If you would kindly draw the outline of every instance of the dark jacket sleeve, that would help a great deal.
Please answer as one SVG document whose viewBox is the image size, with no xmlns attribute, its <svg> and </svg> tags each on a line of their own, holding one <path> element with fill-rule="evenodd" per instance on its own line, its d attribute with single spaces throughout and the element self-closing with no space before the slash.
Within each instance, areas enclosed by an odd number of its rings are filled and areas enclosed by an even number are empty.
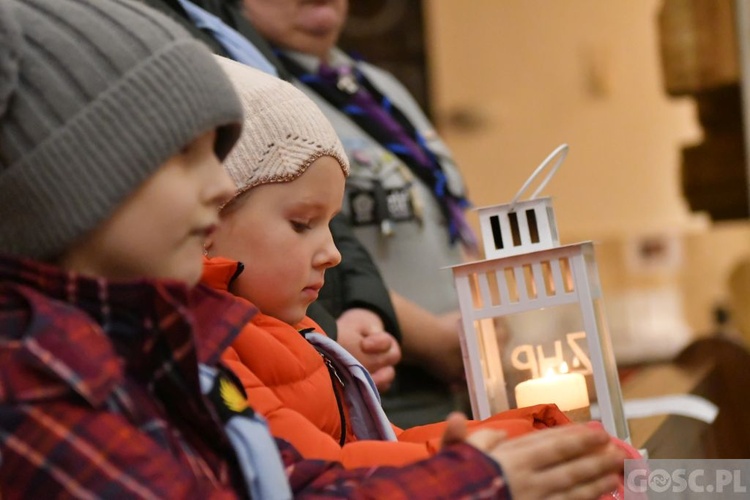
<svg viewBox="0 0 750 500">
<path fill-rule="evenodd" d="M 326 281 L 317 301 L 336 318 L 347 310 L 356 307 L 370 310 L 378 315 L 383 322 L 385 330 L 389 332 L 400 342 L 401 334 L 388 290 L 375 263 L 367 250 L 356 237 L 344 215 L 338 215 L 330 224 L 334 240 L 342 256 L 342 260 L 339 265 L 326 271 Z M 309 314 L 316 322 L 317 318 L 313 314 Z"/>
<path fill-rule="evenodd" d="M 319 299 L 308 306 L 307 315 L 315 321 L 320 326 L 327 336 L 334 340 L 338 340 L 338 335 L 336 319 L 326 308 Z"/>
</svg>

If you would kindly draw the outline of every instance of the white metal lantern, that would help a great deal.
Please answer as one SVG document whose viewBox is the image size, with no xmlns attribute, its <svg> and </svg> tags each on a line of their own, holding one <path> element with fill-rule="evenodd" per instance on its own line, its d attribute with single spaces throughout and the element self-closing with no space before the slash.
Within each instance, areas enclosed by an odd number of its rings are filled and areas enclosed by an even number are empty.
<svg viewBox="0 0 750 500">
<path fill-rule="evenodd" d="M 562 145 L 550 154 L 526 182 L 510 204 L 487 207 L 478 210 L 486 259 L 452 267 L 462 316 L 462 346 L 474 417 L 484 419 L 500 411 L 543 403 L 555 403 L 574 420 L 590 420 L 590 406 L 596 403 L 603 426 L 612 435 L 629 442 L 617 369 L 605 318 L 598 273 L 592 241 L 560 246 L 550 197 L 535 199 L 560 166 L 568 151 L 567 145 Z M 522 194 L 539 174 L 552 164 L 547 176 L 528 201 L 518 201 Z M 503 339 L 496 328 L 498 324 L 514 325 L 511 339 Z"/>
</svg>

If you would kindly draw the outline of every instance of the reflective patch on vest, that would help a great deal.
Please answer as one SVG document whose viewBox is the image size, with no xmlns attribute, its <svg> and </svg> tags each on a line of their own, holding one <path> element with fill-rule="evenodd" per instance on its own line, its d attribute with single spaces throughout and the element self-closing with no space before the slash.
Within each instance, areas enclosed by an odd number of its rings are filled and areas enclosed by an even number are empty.
<svg viewBox="0 0 750 500">
<path fill-rule="evenodd" d="M 361 226 L 381 224 L 385 219 L 397 222 L 411 221 L 416 219 L 410 186 L 392 189 L 383 189 L 382 197 L 374 190 L 359 190 L 349 191 L 348 200 L 352 223 L 356 226 Z"/>
</svg>

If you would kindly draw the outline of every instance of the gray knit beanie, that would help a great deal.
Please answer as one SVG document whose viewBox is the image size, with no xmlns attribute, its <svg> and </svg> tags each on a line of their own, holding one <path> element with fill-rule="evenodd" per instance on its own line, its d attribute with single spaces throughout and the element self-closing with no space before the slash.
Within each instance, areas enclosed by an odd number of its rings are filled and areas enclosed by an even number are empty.
<svg viewBox="0 0 750 500">
<path fill-rule="evenodd" d="M 50 261 L 63 253 L 70 245 L 106 220 L 123 200 L 166 161 L 203 133 L 217 129 L 216 153 L 223 160 L 240 134 L 242 107 L 230 83 L 209 51 L 172 20 L 134 0 L 0 0 L 0 252 Z"/>
<path fill-rule="evenodd" d="M 332 125 L 315 103 L 301 91 L 289 83 L 261 71 L 219 56 L 215 56 L 234 85 L 243 105 L 245 116 L 241 138 L 224 163 L 224 167 L 234 182 L 237 190 L 235 197 L 247 190 L 262 184 L 289 182 L 302 175 L 315 160 L 324 156 L 333 157 L 340 165 L 345 176 L 349 175 L 349 163 L 343 147 Z"/>
</svg>

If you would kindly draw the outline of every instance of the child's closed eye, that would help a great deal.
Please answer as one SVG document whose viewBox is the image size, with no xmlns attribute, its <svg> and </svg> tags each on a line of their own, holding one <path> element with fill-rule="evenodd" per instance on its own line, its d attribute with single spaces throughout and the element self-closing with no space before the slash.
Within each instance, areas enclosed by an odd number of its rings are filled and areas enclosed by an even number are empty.
<svg viewBox="0 0 750 500">
<path fill-rule="evenodd" d="M 293 228 L 295 232 L 301 233 L 305 231 L 310 230 L 311 228 L 310 222 L 306 221 L 298 221 L 292 220 L 291 222 L 292 228 Z"/>
</svg>

